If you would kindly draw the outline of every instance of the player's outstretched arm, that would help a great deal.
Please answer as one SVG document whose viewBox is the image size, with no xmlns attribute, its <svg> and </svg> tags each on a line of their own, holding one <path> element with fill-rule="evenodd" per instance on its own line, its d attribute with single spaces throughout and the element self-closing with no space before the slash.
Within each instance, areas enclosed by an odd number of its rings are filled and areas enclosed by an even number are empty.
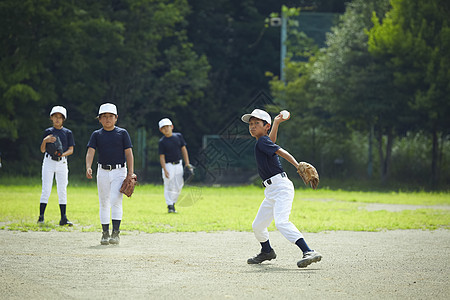
<svg viewBox="0 0 450 300">
<path fill-rule="evenodd" d="M 299 164 L 295 158 L 288 152 L 285 150 L 281 148 L 275 152 L 278 155 L 282 157 L 292 164 L 296 169 L 298 169 L 297 168 Z"/>
</svg>

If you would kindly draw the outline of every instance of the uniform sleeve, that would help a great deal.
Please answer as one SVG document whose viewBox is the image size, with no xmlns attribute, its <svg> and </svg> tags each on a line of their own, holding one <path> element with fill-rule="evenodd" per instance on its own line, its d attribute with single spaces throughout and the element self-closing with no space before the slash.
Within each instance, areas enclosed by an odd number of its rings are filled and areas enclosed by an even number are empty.
<svg viewBox="0 0 450 300">
<path fill-rule="evenodd" d="M 96 139 L 97 135 L 95 130 L 91 135 L 90 139 L 87 145 L 87 147 L 89 147 L 95 149 L 97 148 L 97 137 Z"/>
<path fill-rule="evenodd" d="M 158 144 L 158 151 L 159 155 L 161 155 L 165 154 L 164 142 L 163 144 L 162 140 L 160 140 Z"/>
<path fill-rule="evenodd" d="M 259 149 L 261 151 L 266 154 L 271 156 L 272 155 L 281 148 L 279 146 L 272 142 L 268 136 L 264 136 L 258 141 L 257 146 Z"/>
<path fill-rule="evenodd" d="M 124 150 L 130 148 L 134 147 L 132 145 L 132 144 L 130 136 L 127 130 L 124 130 L 123 134 L 122 134 Z"/>
</svg>

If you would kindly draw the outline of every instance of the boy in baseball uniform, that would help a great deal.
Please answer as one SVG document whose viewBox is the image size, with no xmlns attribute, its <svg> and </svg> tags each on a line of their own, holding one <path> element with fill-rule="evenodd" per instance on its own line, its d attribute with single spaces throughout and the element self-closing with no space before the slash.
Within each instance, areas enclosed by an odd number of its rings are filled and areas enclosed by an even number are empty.
<svg viewBox="0 0 450 300">
<path fill-rule="evenodd" d="M 66 214 L 67 196 L 68 174 L 68 164 L 67 157 L 73 153 L 75 143 L 73 136 L 72 131 L 67 128 L 63 127 L 63 123 L 67 117 L 67 112 L 65 108 L 61 106 L 54 106 L 50 113 L 50 119 L 52 120 L 53 126 L 49 128 L 45 129 L 40 147 L 41 152 L 44 153 L 44 157 L 42 165 L 42 191 L 40 201 L 40 214 L 38 220 L 39 225 L 44 223 L 44 215 L 53 184 L 53 178 L 56 177 L 57 190 L 59 202 L 61 217 L 59 224 L 61 226 L 67 225 L 70 226 L 74 226 L 67 218 Z M 54 154 L 56 153 L 47 153 L 47 143 L 54 143 L 58 140 L 62 145 L 62 153 Z"/>
<path fill-rule="evenodd" d="M 181 133 L 173 132 L 173 125 L 170 119 L 166 118 L 159 121 L 159 129 L 164 136 L 159 141 L 158 147 L 164 185 L 164 196 L 168 209 L 168 213 L 176 213 L 175 206 L 181 191 L 184 184 L 183 175 L 183 168 L 181 159 L 183 158 L 186 167 L 192 168 L 189 162 L 189 157 L 185 141 Z"/>
<path fill-rule="evenodd" d="M 123 211 L 122 204 L 123 196 L 120 192 L 121 185 L 128 174 L 133 175 L 134 171 L 134 160 L 131 139 L 126 129 L 115 126 L 118 119 L 117 109 L 115 105 L 110 103 L 105 103 L 99 107 L 98 118 L 103 128 L 94 131 L 91 136 L 87 146 L 86 163 L 86 177 L 92 180 L 92 164 L 96 150 L 98 153 L 97 178 L 97 183 L 99 199 L 99 209 L 100 221 L 102 225 L 102 234 L 101 245 L 115 244 L 119 244 L 120 240 L 119 234 Z M 109 230 L 110 218 L 111 216 L 113 228 L 110 236 Z"/>
<path fill-rule="evenodd" d="M 289 221 L 289 216 L 291 211 L 294 195 L 294 188 L 293 183 L 289 180 L 280 163 L 279 156 L 284 158 L 297 168 L 298 163 L 294 157 L 275 143 L 277 138 L 277 133 L 279 124 L 284 121 L 281 114 L 275 117 L 273 126 L 269 136 L 268 132 L 271 126 L 271 116 L 266 112 L 259 109 L 255 109 L 249 114 L 245 114 L 241 117 L 242 121 L 249 124 L 249 131 L 252 137 L 256 138 L 256 142 L 254 150 L 256 160 L 259 174 L 263 181 L 265 198 L 261 204 L 252 225 L 256 239 L 261 243 L 261 252 L 254 257 L 247 259 L 248 264 L 258 264 L 264 261 L 275 259 L 276 255 L 269 242 L 269 233 L 267 228 L 275 219 L 275 225 L 285 238 L 299 247 L 303 253 L 303 258 L 296 263 L 299 268 L 305 268 L 312 263 L 320 261 L 322 257 L 319 253 L 309 248 L 304 239 L 303 235 L 299 231 L 294 224 Z"/>
</svg>

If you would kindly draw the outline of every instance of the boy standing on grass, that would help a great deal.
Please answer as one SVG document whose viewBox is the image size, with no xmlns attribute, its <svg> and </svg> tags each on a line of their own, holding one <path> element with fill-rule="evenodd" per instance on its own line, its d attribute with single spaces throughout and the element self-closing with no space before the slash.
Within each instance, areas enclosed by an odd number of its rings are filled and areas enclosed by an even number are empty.
<svg viewBox="0 0 450 300">
<path fill-rule="evenodd" d="M 173 125 L 170 119 L 166 118 L 159 121 L 159 129 L 164 136 L 159 140 L 158 149 L 160 158 L 160 162 L 162 170 L 162 176 L 164 184 L 164 196 L 168 209 L 168 213 L 176 213 L 175 206 L 181 191 L 184 184 L 183 175 L 183 168 L 181 159 L 183 158 L 186 167 L 192 169 L 192 165 L 190 165 L 188 152 L 186 147 L 186 143 L 181 133 L 173 132 Z"/>
<path fill-rule="evenodd" d="M 119 234 L 123 211 L 122 205 L 123 195 L 120 191 L 121 186 L 128 173 L 130 175 L 134 175 L 134 160 L 131 139 L 126 129 L 115 126 L 118 119 L 117 109 L 115 104 L 107 103 L 100 106 L 98 118 L 103 127 L 93 132 L 87 145 L 86 164 L 86 177 L 91 180 L 93 171 L 91 167 L 96 150 L 98 150 L 97 182 L 99 199 L 99 213 L 103 231 L 101 241 L 101 245 L 115 244 L 119 244 L 120 240 Z M 109 234 L 110 215 L 111 213 L 113 228 L 111 235 Z"/>
<path fill-rule="evenodd" d="M 63 124 L 67 116 L 67 112 L 65 108 L 61 106 L 54 106 L 49 114 L 53 124 L 53 127 L 45 129 L 40 147 L 40 152 L 45 153 L 42 168 L 42 191 L 40 201 L 40 214 L 38 220 L 39 225 L 44 223 L 44 215 L 53 184 L 53 178 L 56 177 L 57 190 L 59 202 L 61 217 L 59 224 L 61 226 L 67 225 L 74 226 L 67 218 L 66 214 L 67 196 L 68 174 L 68 165 L 67 156 L 73 154 L 75 144 L 72 131 L 64 127 Z M 50 148 L 48 144 L 58 143 L 60 147 L 54 146 L 52 151 L 49 150 Z"/>
<path fill-rule="evenodd" d="M 279 123 L 284 121 L 281 114 L 275 117 L 273 127 L 269 136 L 268 132 L 271 126 L 271 116 L 266 112 L 256 108 L 251 114 L 245 114 L 241 117 L 242 121 L 249 124 L 249 131 L 252 137 L 256 138 L 256 142 L 254 151 L 259 174 L 263 181 L 265 198 L 262 203 L 253 222 L 252 226 L 256 239 L 261 243 L 261 252 L 254 257 L 248 259 L 247 264 L 259 264 L 264 261 L 275 259 L 276 255 L 269 242 L 269 233 L 267 228 L 275 219 L 275 225 L 285 238 L 299 247 L 303 253 L 303 258 L 296 263 L 299 268 L 305 268 L 312 263 L 320 261 L 322 257 L 319 253 L 309 248 L 304 239 L 303 235 L 299 231 L 294 224 L 289 221 L 289 217 L 292 207 L 294 195 L 294 186 L 285 173 L 282 168 L 278 155 L 290 162 L 296 169 L 299 164 L 293 156 L 276 144 L 277 134 Z"/>
</svg>

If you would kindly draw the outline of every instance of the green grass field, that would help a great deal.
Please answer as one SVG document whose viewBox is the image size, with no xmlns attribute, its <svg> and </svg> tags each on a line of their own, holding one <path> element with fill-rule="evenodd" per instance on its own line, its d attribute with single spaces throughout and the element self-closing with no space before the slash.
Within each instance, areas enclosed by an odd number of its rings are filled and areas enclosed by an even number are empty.
<svg viewBox="0 0 450 300">
<path fill-rule="evenodd" d="M 411 193 L 395 192 L 386 193 L 376 192 L 354 192 L 320 189 L 316 191 L 297 188 L 290 219 L 302 232 L 315 232 L 335 230 L 364 231 L 372 231 L 402 229 L 424 229 L 431 230 L 441 228 L 450 229 L 450 210 L 442 207 L 450 207 L 450 194 L 445 192 L 436 193 L 418 192 Z M 251 224 L 264 197 L 262 188 L 255 186 L 227 187 L 185 187 L 176 206 L 179 214 L 168 214 L 163 196 L 163 185 L 142 185 L 137 187 L 134 195 L 130 198 L 125 197 L 123 202 L 124 212 L 121 231 L 161 232 L 231 231 L 252 231 Z M 39 212 L 40 185 L 27 186 L 7 185 L 0 185 L 0 229 L 40 231 L 56 230 L 65 231 L 75 230 L 88 231 L 100 231 L 97 190 L 95 185 L 79 186 L 69 186 L 67 213 L 69 219 L 76 224 L 72 229 L 58 226 L 60 216 L 56 190 L 54 185 L 45 216 L 46 225 L 36 225 Z M 395 212 L 385 211 L 366 211 L 365 206 L 371 203 L 414 205 L 426 205 L 431 207 Z M 276 230 L 273 222 L 269 230 Z M 438 205 L 440 209 L 435 209 L 432 205 Z"/>
</svg>

